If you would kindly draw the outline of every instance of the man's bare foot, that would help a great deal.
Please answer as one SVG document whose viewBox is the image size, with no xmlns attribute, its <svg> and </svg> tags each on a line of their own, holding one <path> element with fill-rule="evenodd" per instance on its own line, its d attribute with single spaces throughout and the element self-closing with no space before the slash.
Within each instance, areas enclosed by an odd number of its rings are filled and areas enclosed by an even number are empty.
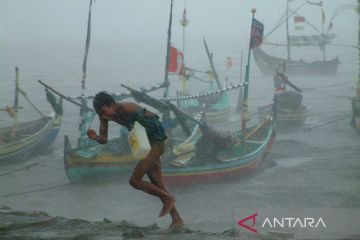
<svg viewBox="0 0 360 240">
<path fill-rule="evenodd" d="M 168 198 L 164 200 L 163 207 L 159 215 L 159 217 L 163 217 L 164 215 L 168 214 L 173 207 L 175 203 L 175 198 L 172 196 L 170 194 Z"/>
<path fill-rule="evenodd" d="M 180 220 L 173 221 L 170 225 L 168 229 L 169 230 L 174 230 L 181 229 L 184 225 L 184 221 L 183 223 L 182 219 L 178 219 Z"/>
</svg>

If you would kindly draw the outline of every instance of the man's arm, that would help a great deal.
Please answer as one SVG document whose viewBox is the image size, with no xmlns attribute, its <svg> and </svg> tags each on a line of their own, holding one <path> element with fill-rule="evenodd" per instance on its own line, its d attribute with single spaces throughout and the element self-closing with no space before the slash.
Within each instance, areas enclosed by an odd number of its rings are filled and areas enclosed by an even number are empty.
<svg viewBox="0 0 360 240">
<path fill-rule="evenodd" d="M 108 120 L 105 119 L 101 117 L 99 117 L 100 122 L 99 131 L 99 135 L 96 140 L 97 141 L 102 144 L 106 144 L 107 143 L 108 133 Z"/>
<path fill-rule="evenodd" d="M 99 117 L 100 123 L 99 131 L 99 135 L 97 135 L 95 130 L 93 129 L 89 129 L 87 132 L 88 137 L 91 139 L 96 141 L 101 144 L 105 144 L 107 143 L 108 129 L 108 120 L 105 119 L 101 117 Z"/>
</svg>

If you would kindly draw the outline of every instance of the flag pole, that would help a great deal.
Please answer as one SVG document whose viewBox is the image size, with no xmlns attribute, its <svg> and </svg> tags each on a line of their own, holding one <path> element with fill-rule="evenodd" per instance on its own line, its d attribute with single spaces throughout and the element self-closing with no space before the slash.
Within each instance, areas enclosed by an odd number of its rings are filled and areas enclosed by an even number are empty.
<svg viewBox="0 0 360 240">
<path fill-rule="evenodd" d="M 173 0 L 171 0 L 170 12 L 168 30 L 167 35 L 168 33 L 167 40 L 167 44 L 166 59 L 165 70 L 165 74 L 164 81 L 166 85 L 163 97 L 165 98 L 168 97 L 169 93 L 169 85 L 168 70 L 170 58 L 170 54 L 171 36 L 172 16 L 173 6 Z"/>
<path fill-rule="evenodd" d="M 242 133 L 243 137 L 245 136 L 246 132 L 246 124 L 248 116 L 248 98 L 249 78 L 250 64 L 251 48 L 251 44 L 253 25 L 254 19 L 254 15 L 256 11 L 256 9 L 254 8 L 250 11 L 252 12 L 252 16 L 251 29 L 249 45 L 248 54 L 248 59 L 246 68 L 245 73 L 244 89 L 244 93 L 242 107 Z"/>
</svg>

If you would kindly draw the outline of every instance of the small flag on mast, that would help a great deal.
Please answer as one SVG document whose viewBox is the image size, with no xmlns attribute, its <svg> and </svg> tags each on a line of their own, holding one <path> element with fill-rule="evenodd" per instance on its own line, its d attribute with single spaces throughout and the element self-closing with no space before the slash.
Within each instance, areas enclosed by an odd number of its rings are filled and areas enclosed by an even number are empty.
<svg viewBox="0 0 360 240">
<path fill-rule="evenodd" d="M 182 19 L 180 20 L 180 24 L 184 27 L 186 27 L 187 26 L 189 22 L 187 18 L 186 11 L 186 10 L 184 7 Z"/>
<path fill-rule="evenodd" d="M 297 31 L 301 30 L 300 31 L 304 30 L 304 26 L 302 25 L 305 21 L 305 17 L 301 16 L 294 16 L 295 30 Z"/>
<path fill-rule="evenodd" d="M 251 32 L 250 43 L 250 49 L 254 48 L 261 45 L 263 40 L 264 26 L 262 23 L 254 18 L 253 20 Z"/>
<path fill-rule="evenodd" d="M 183 52 L 180 51 L 174 47 L 171 46 L 170 49 L 170 59 L 168 67 L 168 72 L 173 73 L 179 74 L 179 75 L 183 74 L 185 69 L 184 64 L 184 57 Z"/>
</svg>

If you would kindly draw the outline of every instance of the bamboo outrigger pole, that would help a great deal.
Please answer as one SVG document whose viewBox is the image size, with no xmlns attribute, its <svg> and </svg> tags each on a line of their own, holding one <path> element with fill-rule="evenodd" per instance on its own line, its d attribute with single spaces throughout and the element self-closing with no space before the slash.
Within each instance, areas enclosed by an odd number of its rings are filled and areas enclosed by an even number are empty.
<svg viewBox="0 0 360 240">
<path fill-rule="evenodd" d="M 222 89 L 222 85 L 221 84 L 217 73 L 215 67 L 213 63 L 213 55 L 214 54 L 210 53 L 209 49 L 205 40 L 205 38 L 203 38 L 203 41 L 207 55 L 210 63 L 211 69 L 212 72 L 216 81 L 218 89 Z"/>
<path fill-rule="evenodd" d="M 39 83 L 52 92 L 65 100 L 79 107 L 84 107 L 81 103 L 77 102 L 70 97 L 64 95 L 53 88 L 46 84 L 40 80 L 38 80 Z M 86 107 L 87 112 L 88 111 L 95 112 L 93 109 Z"/>
</svg>

